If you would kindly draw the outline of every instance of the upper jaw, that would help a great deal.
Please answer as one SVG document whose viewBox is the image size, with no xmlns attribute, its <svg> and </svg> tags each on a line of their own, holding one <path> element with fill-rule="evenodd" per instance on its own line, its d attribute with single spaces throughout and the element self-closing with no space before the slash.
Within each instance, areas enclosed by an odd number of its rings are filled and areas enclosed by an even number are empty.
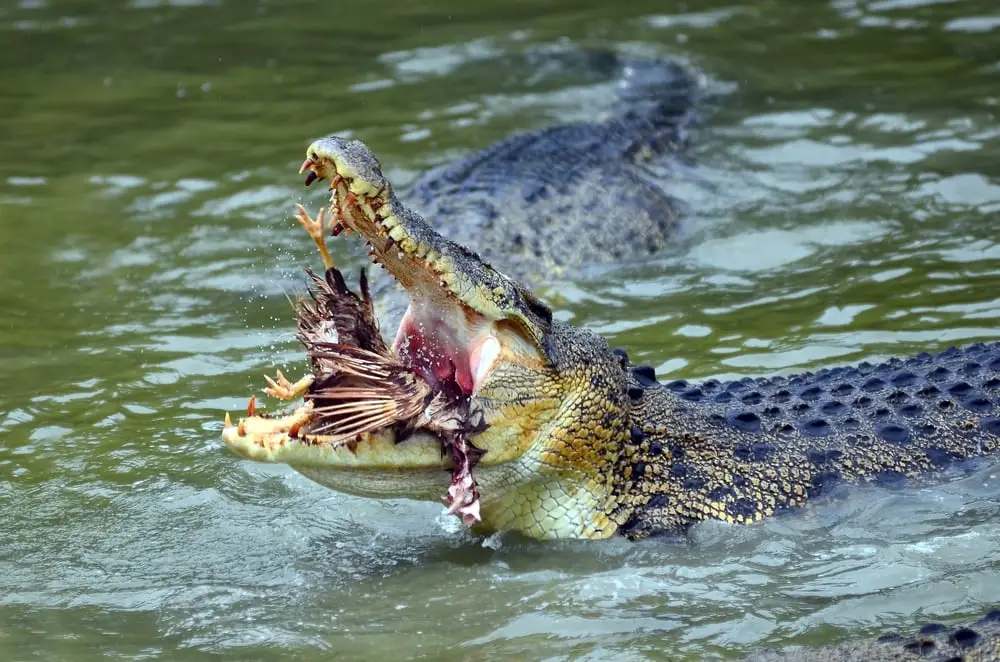
<svg viewBox="0 0 1000 662">
<path fill-rule="evenodd" d="M 357 232 L 369 246 L 369 256 L 375 262 L 382 265 L 413 298 L 422 297 L 442 306 L 452 306 L 461 299 L 461 291 L 453 291 L 450 286 L 454 278 L 451 262 L 438 248 L 440 236 L 424 224 L 415 231 L 407 221 L 412 214 L 398 202 L 389 183 L 382 175 L 377 160 L 363 144 L 333 136 L 315 141 L 307 150 L 308 157 L 301 166 L 300 173 L 308 172 L 307 185 L 317 180 L 329 180 L 332 206 L 339 211 L 333 230 L 336 235 L 345 230 Z M 421 228 L 429 231 L 421 234 Z"/>
<path fill-rule="evenodd" d="M 437 233 L 423 218 L 400 203 L 382 173 L 377 159 L 363 143 L 333 136 L 313 141 L 299 172 L 309 172 L 307 182 L 323 179 L 330 181 L 331 200 L 341 212 L 335 234 L 342 228 L 358 232 L 370 246 L 371 259 L 385 267 L 414 300 L 423 299 L 443 309 L 457 304 L 495 323 L 513 324 L 519 333 L 528 336 L 540 352 L 544 352 L 552 318 L 552 311 L 531 293 L 468 250 Z"/>
<path fill-rule="evenodd" d="M 448 240 L 435 231 L 422 217 L 401 205 L 382 173 L 377 159 L 363 143 L 332 136 L 313 141 L 299 172 L 308 172 L 307 184 L 320 179 L 330 181 L 332 207 L 338 210 L 334 232 L 355 231 L 368 243 L 370 258 L 388 271 L 409 294 L 411 303 L 399 327 L 392 348 L 396 353 L 409 352 L 410 358 L 424 364 L 426 378 L 446 378 L 451 370 L 463 391 L 471 396 L 496 364 L 505 341 L 536 357 L 544 353 L 546 333 L 551 322 L 551 311 L 535 297 L 462 246 Z M 449 343 L 458 356 L 442 349 L 442 343 Z"/>
</svg>

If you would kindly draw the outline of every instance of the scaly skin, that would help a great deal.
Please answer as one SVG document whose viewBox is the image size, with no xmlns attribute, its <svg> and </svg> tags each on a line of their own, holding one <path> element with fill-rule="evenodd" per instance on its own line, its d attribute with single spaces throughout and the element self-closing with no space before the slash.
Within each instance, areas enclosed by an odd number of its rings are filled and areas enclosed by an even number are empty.
<svg viewBox="0 0 1000 662">
<path fill-rule="evenodd" d="M 683 165 L 689 131 L 699 118 L 706 90 L 704 75 L 675 61 L 626 57 L 602 51 L 562 53 L 563 67 L 616 80 L 608 115 L 592 121 L 556 125 L 511 137 L 450 164 L 430 170 L 400 194 L 404 204 L 424 217 L 435 219 L 435 228 L 444 236 L 472 250 L 505 273 L 531 286 L 541 286 L 548 279 L 595 264 L 640 262 L 675 242 L 686 205 L 673 194 L 672 185 Z M 375 274 L 373 286 L 382 320 L 397 322 L 405 305 L 389 282 Z M 548 56 L 543 66 L 552 67 L 554 58 Z"/>
<path fill-rule="evenodd" d="M 374 156 L 363 143 L 331 137 L 314 142 L 307 152 L 306 168 L 332 184 L 337 222 L 369 242 L 373 260 L 386 267 L 419 307 L 432 309 L 458 337 L 495 337 L 501 349 L 497 360 L 471 394 L 471 408 L 482 414 L 487 426 L 471 439 L 485 454 L 476 469 L 482 500 L 482 521 L 476 531 L 516 531 L 531 538 L 604 538 L 618 534 L 634 539 L 654 534 L 683 532 L 690 524 L 709 518 L 745 524 L 806 503 L 834 483 L 928 479 L 952 463 L 992 453 L 1000 446 L 1000 344 L 981 345 L 903 360 L 777 378 L 659 384 L 649 368 L 630 366 L 623 352 L 612 350 L 600 335 L 554 320 L 548 307 L 527 290 L 460 245 L 442 237 L 397 199 Z M 391 430 L 367 434 L 348 447 L 316 436 L 290 434 L 290 430 L 307 430 L 316 415 L 307 405 L 282 418 L 252 416 L 224 429 L 223 438 L 234 451 L 256 461 L 286 463 L 316 481 L 342 491 L 371 496 L 439 500 L 449 481 L 442 469 L 450 466 L 435 437 L 418 434 L 398 444 Z M 976 646 L 977 661 L 998 659 L 995 627 L 986 625 L 984 642 Z M 868 641 L 866 652 L 889 650 Z"/>
<path fill-rule="evenodd" d="M 995 662 L 1000 659 L 1000 609 L 989 612 L 976 622 L 957 627 L 948 627 L 938 623 L 927 623 L 910 636 L 889 633 L 865 640 L 808 650 L 800 650 L 783 654 L 768 651 L 754 654 L 746 658 L 750 662 L 904 662 L 910 661 L 935 662 Z"/>
<path fill-rule="evenodd" d="M 750 524 L 784 509 L 797 507 L 841 482 L 874 481 L 888 483 L 930 478 L 954 462 L 996 452 L 1000 444 L 997 398 L 1000 393 L 1000 344 L 978 344 L 931 355 L 785 377 L 691 384 L 680 379 L 665 386 L 654 382 L 648 368 L 632 368 L 630 382 L 632 428 L 628 444 L 636 453 L 614 470 L 620 478 L 618 503 L 633 514 L 621 532 L 633 538 L 664 531 L 680 531 L 695 522 L 707 518 Z"/>
<path fill-rule="evenodd" d="M 426 218 L 435 219 L 435 228 L 450 239 L 464 245 L 518 279 L 534 282 L 555 270 L 597 263 L 621 263 L 644 259 L 661 251 L 673 241 L 684 205 L 667 190 L 670 179 L 656 174 L 676 168 L 704 90 L 704 76 L 676 62 L 651 59 L 625 58 L 609 53 L 590 53 L 590 67 L 618 71 L 615 97 L 607 117 L 599 121 L 562 124 L 510 137 L 486 149 L 423 175 L 402 196 L 402 201 Z"/>
</svg>

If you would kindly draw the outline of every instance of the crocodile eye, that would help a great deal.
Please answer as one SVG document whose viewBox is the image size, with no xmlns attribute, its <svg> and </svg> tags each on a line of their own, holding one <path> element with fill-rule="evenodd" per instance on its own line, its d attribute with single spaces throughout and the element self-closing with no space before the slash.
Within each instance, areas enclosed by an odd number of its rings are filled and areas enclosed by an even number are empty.
<svg viewBox="0 0 1000 662">
<path fill-rule="evenodd" d="M 553 315 L 552 310 L 544 303 L 529 293 L 529 296 L 524 297 L 524 302 L 526 306 L 541 322 L 547 326 L 551 326 Z"/>
</svg>

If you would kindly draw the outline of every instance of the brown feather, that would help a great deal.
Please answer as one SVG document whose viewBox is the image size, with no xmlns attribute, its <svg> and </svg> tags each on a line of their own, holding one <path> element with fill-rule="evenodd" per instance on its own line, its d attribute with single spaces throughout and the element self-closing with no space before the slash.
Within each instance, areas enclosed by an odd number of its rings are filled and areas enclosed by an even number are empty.
<svg viewBox="0 0 1000 662">
<path fill-rule="evenodd" d="M 315 417 L 308 425 L 308 434 L 327 436 L 326 443 L 341 443 L 353 451 L 361 435 L 391 427 L 396 431 L 396 443 L 402 442 L 419 427 L 436 434 L 442 441 L 442 453 L 450 451 L 454 464 L 452 483 L 445 498 L 450 511 L 457 513 L 468 523 L 478 520 L 479 494 L 472 471 L 483 452 L 471 443 L 471 436 L 486 429 L 481 412 L 476 421 L 470 412 L 470 401 L 456 383 L 445 383 L 437 390 L 391 352 L 381 337 L 365 273 L 361 271 L 359 296 L 348 288 L 340 271 L 330 267 L 322 278 L 309 270 L 312 283 L 308 297 L 300 298 L 296 305 L 298 320 L 297 337 L 305 346 L 317 376 L 304 397 L 313 403 Z"/>
<path fill-rule="evenodd" d="M 329 331 L 335 331 L 337 343 L 367 350 L 383 356 L 391 356 L 389 349 L 381 336 L 365 272 L 361 272 L 360 281 L 361 297 L 348 288 L 340 271 L 332 267 L 321 277 L 311 270 L 306 270 L 312 281 L 308 297 L 302 297 L 296 302 L 297 324 L 297 337 L 308 349 L 318 343 L 329 342 Z M 310 352 L 310 357 L 315 371 L 321 374 L 330 372 L 333 367 Z"/>
<path fill-rule="evenodd" d="M 332 368 L 312 385 L 306 397 L 313 402 L 317 418 L 310 426 L 310 433 L 320 433 L 345 439 L 414 419 L 422 415 L 431 399 L 432 391 L 428 384 L 390 354 L 383 355 L 353 346 L 336 343 L 319 342 L 309 347 L 310 357 Z"/>
</svg>

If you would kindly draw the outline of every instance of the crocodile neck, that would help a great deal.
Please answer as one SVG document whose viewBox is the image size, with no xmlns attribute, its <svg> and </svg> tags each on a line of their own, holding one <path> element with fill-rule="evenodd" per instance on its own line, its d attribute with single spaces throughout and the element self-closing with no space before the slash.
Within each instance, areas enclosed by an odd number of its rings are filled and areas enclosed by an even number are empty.
<svg viewBox="0 0 1000 662">
<path fill-rule="evenodd" d="M 681 380 L 665 384 L 657 383 L 650 367 L 631 367 L 628 381 L 631 423 L 626 444 L 615 471 L 619 532 L 630 538 L 681 531 L 698 520 L 717 519 L 735 523 L 751 523 L 783 510 L 800 506 L 838 483 L 894 483 L 936 475 L 957 463 L 999 450 L 1000 442 L 1000 342 L 872 364 L 780 377 L 694 384 Z"/>
</svg>

